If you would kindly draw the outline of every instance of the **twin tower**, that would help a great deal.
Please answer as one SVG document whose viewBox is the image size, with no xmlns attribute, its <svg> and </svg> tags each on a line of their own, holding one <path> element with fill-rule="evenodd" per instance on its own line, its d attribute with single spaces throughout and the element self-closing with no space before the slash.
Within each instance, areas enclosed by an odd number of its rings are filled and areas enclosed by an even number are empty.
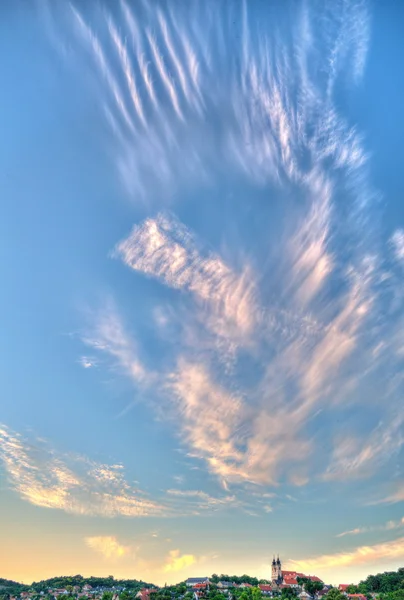
<svg viewBox="0 0 404 600">
<path fill-rule="evenodd" d="M 281 564 L 281 562 L 278 555 L 277 559 L 276 560 L 274 555 L 273 559 L 272 564 L 272 582 L 277 584 L 281 584 L 283 580 Z"/>
</svg>

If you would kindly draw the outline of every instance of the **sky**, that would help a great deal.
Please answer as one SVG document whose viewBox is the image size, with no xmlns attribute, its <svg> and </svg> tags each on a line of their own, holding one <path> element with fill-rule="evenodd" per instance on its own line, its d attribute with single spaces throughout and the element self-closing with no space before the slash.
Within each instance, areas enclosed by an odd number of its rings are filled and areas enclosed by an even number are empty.
<svg viewBox="0 0 404 600">
<path fill-rule="evenodd" d="M 0 576 L 24 582 L 77 573 L 142 579 L 159 585 L 214 573 L 247 574 L 269 579 L 272 556 L 279 553 L 285 568 L 315 574 L 332 584 L 356 582 L 370 574 L 398 568 L 404 561 L 404 459 L 403 442 L 404 292 L 403 51 L 404 4 L 392 1 L 340 0 L 116 0 L 39 0 L 2 2 L 0 25 L 0 67 L 3 82 L 0 98 L 0 177 L 1 181 L 0 260 L 2 331 L 0 338 L 0 566 Z"/>
</svg>

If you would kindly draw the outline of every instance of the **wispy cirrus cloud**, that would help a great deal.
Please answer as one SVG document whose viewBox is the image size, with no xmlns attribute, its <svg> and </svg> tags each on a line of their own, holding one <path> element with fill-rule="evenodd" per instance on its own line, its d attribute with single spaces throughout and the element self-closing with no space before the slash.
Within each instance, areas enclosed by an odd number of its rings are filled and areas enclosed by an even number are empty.
<svg viewBox="0 0 404 600">
<path fill-rule="evenodd" d="M 395 490 L 391 493 L 389 493 L 377 499 L 371 501 L 369 504 L 373 505 L 374 504 L 395 504 L 400 502 L 404 502 L 404 482 L 401 482 L 395 486 Z"/>
<path fill-rule="evenodd" d="M 139 351 L 136 342 L 133 338 L 127 331 L 120 316 L 115 307 L 111 302 L 107 302 L 103 308 L 98 312 L 87 332 L 82 337 L 83 342 L 94 350 L 101 351 L 109 356 L 112 360 L 114 365 L 139 384 L 147 384 L 149 378 L 153 376 L 143 363 L 139 355 Z M 95 359 L 85 359 L 83 366 L 93 366 Z"/>
<path fill-rule="evenodd" d="M 125 556 L 131 551 L 131 547 L 120 543 L 115 536 L 89 536 L 84 539 L 86 545 L 95 551 L 99 553 L 108 559 L 117 559 L 121 558 Z"/>
<path fill-rule="evenodd" d="M 170 496 L 174 497 L 177 507 L 181 504 L 195 513 L 195 511 L 210 511 L 218 510 L 224 507 L 228 507 L 232 506 L 239 507 L 240 504 L 234 495 L 217 496 L 213 496 L 201 490 L 168 489 L 166 493 Z"/>
<path fill-rule="evenodd" d="M 353 476 L 356 477 L 373 472 L 377 464 L 381 464 L 393 455 L 399 452 L 404 443 L 403 430 L 404 416 L 398 415 L 387 424 L 382 421 L 369 433 L 367 440 L 356 437 L 346 437 L 337 441 L 331 462 L 324 476 L 327 479 L 347 479 Z"/>
<path fill-rule="evenodd" d="M 404 263 L 404 230 L 398 228 L 394 233 L 391 238 L 391 243 L 396 259 L 401 262 L 402 260 Z"/>
<path fill-rule="evenodd" d="M 191 456 L 200 459 L 224 486 L 251 483 L 275 485 L 284 478 L 298 486 L 315 477 L 332 480 L 372 474 L 402 445 L 402 423 L 397 416 L 398 393 L 392 391 L 383 408 L 373 400 L 374 419 L 365 432 L 357 421 L 350 434 L 337 424 L 344 421 L 346 407 L 362 403 L 358 389 L 362 381 L 389 367 L 386 357 L 399 354 L 384 320 L 386 301 L 382 287 L 384 257 L 372 219 L 376 196 L 369 175 L 369 155 L 360 132 L 343 115 L 335 98 L 336 84 L 351 85 L 359 81 L 365 65 L 370 33 L 370 18 L 367 4 L 361 0 L 330 5 L 324 10 L 303 1 L 290 16 L 271 12 L 259 18 L 247 2 L 236 8 L 208 2 L 195 8 L 192 2 L 177 13 L 176 7 L 143 3 L 136 12 L 123 0 L 114 16 L 108 10 L 71 8 L 75 31 L 81 38 L 76 50 L 90 59 L 111 133 L 112 153 L 122 180 L 131 196 L 143 199 L 146 210 L 157 205 L 161 211 L 145 218 L 116 246 L 113 254 L 131 269 L 133 277 L 151 277 L 175 294 L 166 314 L 175 314 L 176 327 L 167 337 L 158 368 L 148 369 L 144 358 L 149 342 L 131 337 L 116 315 L 100 316 L 95 333 L 85 339 L 93 349 L 107 353 L 137 387 L 146 384 L 155 390 L 168 415 L 176 415 L 176 430 Z M 244 210 L 233 214 L 241 220 L 236 241 L 229 245 L 226 226 L 215 249 L 185 223 L 164 210 L 176 195 L 188 198 L 187 191 L 212 186 L 222 178 L 264 191 L 285 218 L 279 220 L 279 229 L 259 213 L 266 226 L 248 235 Z M 332 423 L 328 444 L 320 460 L 315 451 L 321 435 L 322 418 Z M 243 42 L 232 46 L 233 34 L 223 24 L 238 21 Z M 206 212 L 216 225 L 217 205 L 223 205 L 215 195 Z M 391 240 L 397 256 L 401 237 L 398 231 Z M 113 48 L 114 70 L 106 52 Z M 286 27 L 289 36 L 278 35 L 280 26 Z M 159 314 L 159 323 L 166 326 L 169 319 Z"/>
<path fill-rule="evenodd" d="M 384 524 L 380 525 L 361 527 L 354 528 L 354 529 L 342 532 L 336 535 L 336 537 L 343 537 L 353 535 L 357 535 L 370 532 L 383 531 L 388 531 L 396 529 L 403 528 L 404 526 L 404 517 L 398 521 L 391 520 Z"/>
<path fill-rule="evenodd" d="M 88 515 L 108 517 L 122 516 L 129 517 L 141 517 L 164 514 L 164 506 L 148 498 L 145 494 L 128 483 L 125 478 L 122 465 L 112 465 L 97 463 L 81 456 L 68 455 L 64 456 L 58 454 L 51 448 L 38 440 L 29 440 L 11 431 L 3 425 L 0 429 L 0 458 L 4 466 L 6 475 L 13 490 L 25 500 L 36 506 L 59 510 L 78 515 Z"/>
<path fill-rule="evenodd" d="M 172 216 L 168 217 L 161 214 L 155 219 L 148 219 L 140 226 L 135 226 L 129 237 L 117 245 L 114 255 L 122 258 L 123 262 L 134 270 L 157 279 L 168 286 L 191 294 L 202 308 L 206 304 L 210 308 L 202 314 L 217 334 L 229 337 L 246 336 L 252 331 L 254 315 L 254 279 L 247 269 L 243 273 L 237 274 L 218 256 L 207 252 L 203 253 L 198 247 L 197 242 L 187 228 Z"/>
</svg>

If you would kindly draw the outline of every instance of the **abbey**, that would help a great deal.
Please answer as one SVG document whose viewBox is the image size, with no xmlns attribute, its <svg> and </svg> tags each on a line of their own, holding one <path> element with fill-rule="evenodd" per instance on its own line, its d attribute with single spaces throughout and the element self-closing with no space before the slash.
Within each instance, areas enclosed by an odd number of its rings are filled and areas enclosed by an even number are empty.
<svg viewBox="0 0 404 600">
<path fill-rule="evenodd" d="M 273 556 L 272 567 L 272 583 L 273 587 L 287 587 L 298 588 L 299 586 L 297 579 L 300 578 L 310 579 L 311 581 L 315 581 L 320 582 L 321 580 L 316 576 L 310 575 L 306 575 L 302 573 L 294 571 L 282 571 L 282 566 L 281 561 L 278 554 L 277 560 Z"/>
</svg>

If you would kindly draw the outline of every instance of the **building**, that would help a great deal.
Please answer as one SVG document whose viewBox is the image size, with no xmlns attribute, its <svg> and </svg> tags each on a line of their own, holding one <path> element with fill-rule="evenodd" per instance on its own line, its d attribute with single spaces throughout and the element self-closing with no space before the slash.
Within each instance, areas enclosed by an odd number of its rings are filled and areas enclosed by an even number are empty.
<svg viewBox="0 0 404 600">
<path fill-rule="evenodd" d="M 259 584 L 258 586 L 261 591 L 263 596 L 271 596 L 272 594 L 272 586 L 267 584 Z"/>
<path fill-rule="evenodd" d="M 279 585 L 283 583 L 283 579 L 280 559 L 278 554 L 277 560 L 275 560 L 275 556 L 273 557 L 272 566 L 272 583 L 276 585 Z"/>
<path fill-rule="evenodd" d="M 272 585 L 278 589 L 282 589 L 284 587 L 299 588 L 298 578 L 302 578 L 309 579 L 314 582 L 322 582 L 322 580 L 316 576 L 310 575 L 306 575 L 302 573 L 294 571 L 283 571 L 280 559 L 278 554 L 277 559 L 273 558 L 272 565 Z"/>
<path fill-rule="evenodd" d="M 137 593 L 136 598 L 138 598 L 141 600 L 149 600 L 150 596 L 151 593 L 159 591 L 157 589 L 153 588 L 143 588 Z"/>
<path fill-rule="evenodd" d="M 198 584 L 206 584 L 208 587 L 209 583 L 209 578 L 207 577 L 197 577 L 195 578 L 189 578 L 185 581 L 187 587 L 194 587 Z"/>
<path fill-rule="evenodd" d="M 348 588 L 349 587 L 353 584 L 341 584 L 338 586 L 338 590 L 344 593 L 346 593 Z"/>
<path fill-rule="evenodd" d="M 223 589 L 227 589 L 233 587 L 234 587 L 234 583 L 229 581 L 219 581 L 217 585 L 218 588 Z"/>
</svg>

